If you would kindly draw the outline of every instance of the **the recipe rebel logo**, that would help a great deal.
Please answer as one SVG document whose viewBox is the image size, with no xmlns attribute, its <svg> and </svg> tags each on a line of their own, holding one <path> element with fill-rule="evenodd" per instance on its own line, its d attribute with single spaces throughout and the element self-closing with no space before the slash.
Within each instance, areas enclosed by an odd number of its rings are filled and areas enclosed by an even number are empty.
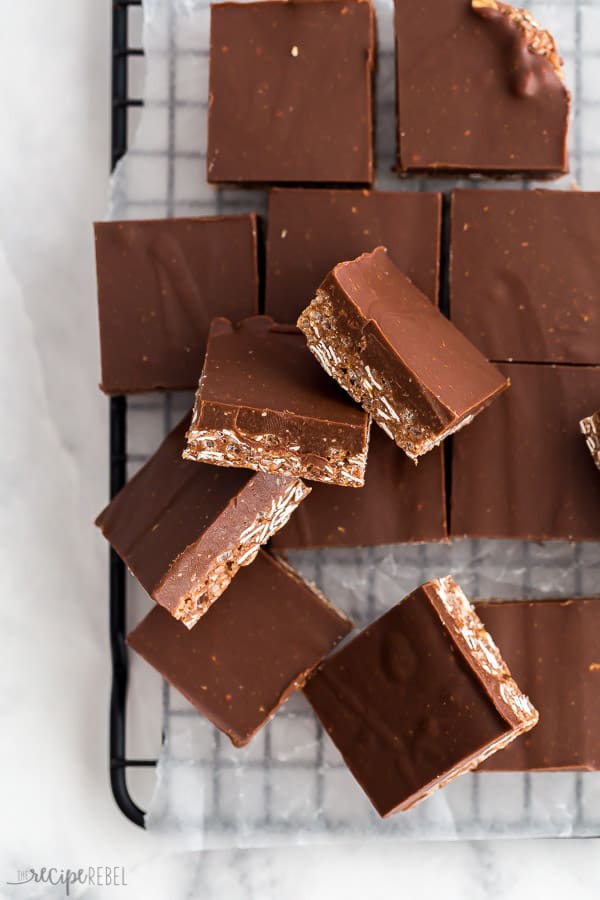
<svg viewBox="0 0 600 900">
<path fill-rule="evenodd" d="M 96 887 L 128 887 L 125 867 L 111 866 L 90 866 L 76 869 L 52 867 L 44 867 L 39 869 L 31 868 L 18 870 L 16 880 L 6 881 L 6 885 L 17 886 L 35 884 L 45 884 L 64 888 L 65 896 L 70 897 L 71 889 L 77 886 Z"/>
</svg>

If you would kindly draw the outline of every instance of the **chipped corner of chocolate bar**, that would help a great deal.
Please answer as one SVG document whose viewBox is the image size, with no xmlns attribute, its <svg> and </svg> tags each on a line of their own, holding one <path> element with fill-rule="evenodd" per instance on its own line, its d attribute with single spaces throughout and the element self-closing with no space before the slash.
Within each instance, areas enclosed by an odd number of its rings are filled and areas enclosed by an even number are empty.
<svg viewBox="0 0 600 900">
<path fill-rule="evenodd" d="M 514 91 L 522 97 L 537 93 L 539 80 L 536 76 L 531 56 L 541 58 L 549 63 L 568 96 L 562 58 L 559 53 L 556 41 L 553 35 L 538 22 L 528 10 L 515 7 L 500 0 L 471 0 L 471 9 L 483 18 L 500 23 L 511 32 L 514 39 L 512 53 L 511 80 Z"/>
</svg>

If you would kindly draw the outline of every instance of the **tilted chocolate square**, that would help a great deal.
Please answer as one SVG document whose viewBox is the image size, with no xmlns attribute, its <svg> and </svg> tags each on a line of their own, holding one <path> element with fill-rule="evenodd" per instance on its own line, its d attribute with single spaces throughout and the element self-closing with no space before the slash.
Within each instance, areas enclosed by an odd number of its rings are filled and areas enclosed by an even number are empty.
<svg viewBox="0 0 600 900">
<path fill-rule="evenodd" d="M 515 362 L 599 364 L 600 357 L 600 194 L 575 191 L 478 190 L 454 192 L 452 196 L 450 315 L 452 321 L 490 360 Z"/>
<path fill-rule="evenodd" d="M 308 351 L 302 334 L 293 326 L 278 325 L 268 316 L 257 316 L 234 326 L 229 320 L 218 318 L 212 322 L 206 355 L 184 453 L 186 459 L 316 480 L 351 487 L 362 487 L 367 457 L 370 420 L 327 376 Z"/>
<path fill-rule="evenodd" d="M 291 189 L 273 189 L 269 196 L 266 266 L 265 312 L 281 322 L 295 322 L 329 271 L 341 260 L 352 259 L 380 245 L 386 246 L 392 260 L 426 296 L 437 303 L 441 220 L 441 195 L 437 193 L 391 192 L 360 190 Z"/>
<path fill-rule="evenodd" d="M 264 0 L 260 2 L 220 3 L 211 5 L 211 22 L 207 173 L 209 183 L 286 184 L 333 183 L 370 184 L 373 177 L 372 81 L 374 58 L 374 10 L 367 0 Z"/>
<path fill-rule="evenodd" d="M 492 632 L 513 675 L 522 689 L 528 693 L 539 712 L 540 719 L 537 727 L 485 762 L 481 768 L 489 771 L 596 770 L 600 769 L 600 601 L 597 597 L 553 600 L 476 602 L 476 611 L 486 627 Z"/>
<path fill-rule="evenodd" d="M 395 21 L 398 121 L 398 170 L 403 173 L 484 173 L 503 176 L 524 172 L 539 178 L 556 176 L 567 171 L 567 135 L 570 99 L 554 38 L 537 23 L 530 14 L 498 0 L 395 0 Z"/>
<path fill-rule="evenodd" d="M 449 576 L 422 585 L 323 663 L 307 683 L 304 692 L 352 773 L 382 817 L 409 808 L 504 747 L 535 725 L 539 714 L 517 687 L 497 648 L 459 586 Z"/>
<path fill-rule="evenodd" d="M 241 571 L 220 599 L 206 614 L 198 627 L 189 632 L 158 606 L 129 634 L 128 644 L 147 661 L 237 746 L 244 746 L 294 691 L 302 686 L 308 674 L 352 628 L 351 622 L 285 563 L 260 550 L 254 563 Z"/>
<path fill-rule="evenodd" d="M 600 398 L 600 367 L 515 364 L 499 365 L 506 378 L 510 376 L 511 388 L 488 412 L 486 417 L 455 437 L 453 451 L 450 530 L 453 536 L 463 536 L 528 540 L 600 540 L 600 479 L 579 431 L 578 422 Z"/>
<path fill-rule="evenodd" d="M 413 542 L 441 541 L 447 537 L 443 450 L 438 448 L 422 458 L 417 466 L 377 427 L 371 433 L 364 487 L 357 491 L 331 485 L 312 483 L 311 493 L 298 508 L 286 526 L 273 537 L 271 547 L 285 549 L 299 549 L 329 547 L 362 547 Z"/>
<path fill-rule="evenodd" d="M 102 377 L 100 387 L 110 395 L 161 389 L 195 389 L 201 371 L 209 325 L 214 315 L 225 314 L 235 321 L 258 312 L 257 233 L 255 215 L 95 223 L 95 234 Z"/>
<path fill-rule="evenodd" d="M 380 247 L 351 261 L 339 263 L 322 282 L 314 299 L 298 318 L 298 325 L 305 334 L 309 348 L 325 369 L 373 418 L 376 423 L 414 460 L 431 450 L 448 436 L 472 421 L 509 383 L 392 262 L 384 247 Z"/>
<path fill-rule="evenodd" d="M 103 534 L 152 598 L 188 627 L 192 627 L 227 587 L 240 568 L 252 562 L 261 546 L 282 526 L 310 490 L 300 479 L 196 464 L 181 459 L 190 419 L 188 414 L 167 437 L 153 456 L 113 499 L 96 521 Z"/>
</svg>

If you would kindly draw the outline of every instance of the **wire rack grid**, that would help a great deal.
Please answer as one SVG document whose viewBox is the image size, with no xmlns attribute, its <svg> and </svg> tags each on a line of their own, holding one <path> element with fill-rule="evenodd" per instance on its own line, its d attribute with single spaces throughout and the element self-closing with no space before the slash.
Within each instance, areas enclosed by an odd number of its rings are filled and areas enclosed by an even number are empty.
<svg viewBox="0 0 600 900">
<path fill-rule="evenodd" d="M 470 776 L 443 792 L 452 798 L 451 817 L 428 801 L 409 815 L 381 824 L 365 806 L 363 797 L 345 791 L 347 771 L 302 699 L 296 697 L 252 743 L 241 759 L 219 732 L 208 725 L 163 682 L 162 709 L 164 745 L 177 748 L 192 740 L 195 766 L 201 771 L 203 801 L 198 823 L 204 832 L 251 843 L 258 834 L 285 837 L 291 833 L 351 836 L 366 828 L 385 835 L 429 837 L 538 834 L 600 835 L 600 785 L 593 775 L 572 772 L 555 775 Z M 177 4 L 168 5 L 164 92 L 144 102 L 166 116 L 166 142 L 160 147 L 135 146 L 128 152 L 131 159 L 162 161 L 164 176 L 155 196 L 137 195 L 132 187 L 118 201 L 129 217 L 218 214 L 252 209 L 263 213 L 267 204 L 264 192 L 219 191 L 195 195 L 179 188 L 191 166 L 202 181 L 205 155 L 200 147 L 179 146 L 177 116 L 205 113 L 207 102 L 179 87 L 180 61 L 191 55 L 207 63 L 207 47 L 178 42 Z M 429 545 L 406 547 L 395 557 L 389 548 L 370 548 L 350 555 L 343 551 L 318 551 L 294 559 L 305 575 L 327 590 L 328 581 L 346 587 L 340 604 L 360 626 L 384 610 L 388 584 L 379 584 L 381 570 L 393 582 L 396 597 L 425 579 L 431 571 L 446 567 L 467 573 L 465 587 L 475 596 L 485 596 L 489 587 L 479 576 L 479 562 L 489 549 L 472 540 L 452 548 Z M 586 87 L 600 71 L 600 40 L 595 48 L 586 17 L 599 12 L 589 0 L 552 0 L 531 4 L 542 20 L 562 19 L 568 40 L 561 46 L 574 99 L 571 143 L 572 175 L 584 188 L 600 183 L 600 143 L 591 136 L 600 98 Z M 131 758 L 126 749 L 128 654 L 125 642 L 128 581 L 122 561 L 110 553 L 110 631 L 113 667 L 110 732 L 110 766 L 112 790 L 118 805 L 129 819 L 142 827 L 146 818 L 128 790 L 128 769 L 155 766 L 156 760 Z M 153 447 L 128 452 L 128 444 L 139 417 L 152 417 L 165 435 L 189 406 L 189 396 L 166 394 L 127 398 L 119 397 L 110 400 L 110 488 L 112 497 L 147 458 Z M 129 44 L 129 19 L 142 0 L 113 0 L 113 65 L 112 168 L 127 152 L 130 116 L 145 104 L 141 97 L 131 96 L 129 70 L 144 50 Z M 379 153 L 377 187 L 397 190 L 399 181 L 391 174 L 394 114 L 388 91 L 394 79 L 394 48 L 385 46 L 379 51 L 377 95 L 378 144 L 391 154 Z M 597 592 L 591 586 L 600 571 L 599 548 L 566 545 L 556 549 L 551 560 L 573 575 L 567 589 L 574 595 Z M 536 595 L 536 567 L 545 567 L 548 561 L 536 547 L 521 543 L 508 549 L 520 573 L 512 587 L 515 596 Z M 166 798 L 190 787 L 189 755 L 174 753 L 163 773 L 162 794 Z M 410 179 L 400 185 L 406 189 L 447 189 L 450 183 Z M 548 822 L 547 805 L 568 808 L 568 817 Z M 476 188 L 487 183 L 458 180 L 452 184 Z M 241 780 L 250 804 L 240 810 Z M 289 804 L 290 785 L 300 799 L 296 806 Z"/>
</svg>

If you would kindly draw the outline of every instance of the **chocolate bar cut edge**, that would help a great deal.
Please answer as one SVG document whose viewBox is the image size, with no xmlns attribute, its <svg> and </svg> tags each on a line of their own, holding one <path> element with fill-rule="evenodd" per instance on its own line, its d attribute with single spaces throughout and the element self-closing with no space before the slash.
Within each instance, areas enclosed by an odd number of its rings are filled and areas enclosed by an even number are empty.
<svg viewBox="0 0 600 900">
<path fill-rule="evenodd" d="M 324 368 L 398 445 L 414 461 L 441 444 L 445 439 L 467 425 L 510 385 L 495 369 L 497 377 L 493 386 L 489 377 L 481 388 L 479 399 L 468 403 L 462 413 L 456 413 L 430 390 L 405 363 L 386 338 L 385 330 L 362 310 L 336 278 L 336 270 L 349 266 L 371 263 L 387 253 L 386 248 L 380 246 L 373 251 L 364 253 L 355 260 L 341 263 L 332 270 L 320 286 L 315 297 L 299 317 L 297 325 L 306 336 L 308 347 Z M 478 357 L 478 365 L 494 370 L 490 364 L 444 316 L 431 305 L 443 328 L 451 332 Z M 368 353 L 366 334 L 368 327 L 378 335 L 377 340 L 387 357 L 387 361 L 370 364 L 365 360 Z M 428 299 L 388 260 L 389 268 L 402 278 L 412 295 L 429 304 Z M 448 378 L 441 361 L 437 377 L 441 382 Z M 431 426 L 432 415 L 438 420 L 439 425 Z M 474 371 L 473 380 L 478 378 Z"/>
<path fill-rule="evenodd" d="M 596 466 L 600 469 L 600 410 L 591 415 L 580 420 L 580 429 L 585 438 L 586 443 Z"/>
<path fill-rule="evenodd" d="M 482 685 L 489 699 L 507 724 L 509 729 L 497 738 L 450 769 L 439 778 L 424 786 L 422 790 L 387 815 L 390 815 L 398 809 L 407 810 L 445 786 L 461 774 L 475 769 L 491 756 L 507 747 L 518 737 L 535 727 L 539 719 L 539 714 L 527 696 L 523 694 L 514 680 L 496 645 L 479 618 L 473 605 L 450 575 L 427 583 L 423 587 L 442 624 L 449 634 L 465 662 Z"/>
<path fill-rule="evenodd" d="M 382 817 L 411 808 L 463 773 L 473 769 L 537 724 L 538 713 L 515 683 L 498 650 L 466 596 L 450 576 L 424 583 L 324 662 L 306 684 L 305 694 L 352 772 Z M 368 687 L 363 685 L 360 668 L 363 657 L 372 663 Z M 444 646 L 441 667 L 425 650 L 431 646 L 439 653 Z M 419 678 L 420 696 L 414 699 L 414 677 Z M 409 629 L 420 628 L 412 642 Z M 445 733 L 451 742 L 443 753 Z M 444 718 L 450 717 L 451 725 L 444 725 Z M 430 743 L 433 756 L 426 752 Z M 428 671 L 432 682 L 428 688 Z"/>
<path fill-rule="evenodd" d="M 191 632 L 184 629 L 157 606 L 128 634 L 127 643 L 164 677 L 193 706 L 238 747 L 244 747 L 296 690 L 301 689 L 310 673 L 330 651 L 353 627 L 352 622 L 284 559 L 261 549 L 253 566 L 241 573 L 223 597 L 208 613 L 203 623 Z M 273 638 L 276 642 L 273 657 L 268 661 L 264 654 L 266 645 Z"/>
<path fill-rule="evenodd" d="M 252 482 L 258 485 L 264 480 L 264 503 L 257 503 L 254 510 L 255 516 L 236 536 L 238 497 L 233 498 L 214 524 L 193 544 L 187 547 L 173 563 L 153 593 L 153 598 L 172 612 L 173 616 L 183 622 L 187 628 L 192 628 L 227 588 L 241 567 L 252 564 L 262 546 L 280 529 L 286 524 L 300 503 L 307 497 L 311 490 L 301 479 L 293 479 L 256 473 L 252 478 Z M 177 583 L 176 579 L 181 578 L 179 588 L 186 585 L 185 573 L 213 528 L 219 534 L 230 525 L 238 545 L 228 547 L 209 560 L 203 580 L 198 585 L 193 575 L 187 585 L 187 592 L 173 603 L 170 586 Z"/>
<path fill-rule="evenodd" d="M 354 453 L 348 453 L 341 449 L 329 454 L 323 459 L 315 454 L 305 453 L 294 447 L 261 443 L 249 433 L 244 434 L 238 429 L 204 427 L 195 409 L 194 417 L 187 433 L 187 445 L 183 452 L 183 459 L 226 467 L 241 467 L 288 477 L 302 478 L 336 486 L 363 488 L 369 443 L 370 418 L 367 422 L 364 449 Z M 290 418 L 295 419 L 299 428 L 308 421 L 291 413 Z M 204 404 L 212 407 L 211 412 L 215 412 L 216 404 Z"/>
<path fill-rule="evenodd" d="M 219 466 L 246 468 L 282 476 L 302 478 L 339 486 L 359 488 L 364 485 L 371 422 L 367 414 L 357 408 L 323 373 L 314 358 L 306 349 L 302 335 L 294 326 L 277 324 L 268 315 L 244 319 L 237 327 L 226 318 L 213 318 L 203 370 L 196 394 L 191 423 L 186 434 L 185 459 Z M 309 409 L 306 404 L 307 385 L 311 391 Z"/>
<path fill-rule="evenodd" d="M 96 519 L 96 525 L 153 599 L 190 629 L 228 586 L 240 567 L 252 563 L 261 545 L 283 526 L 311 489 L 299 479 L 237 470 L 228 472 L 201 464 L 188 463 L 180 458 L 190 415 L 186 415 L 163 441 L 157 451 L 111 501 Z M 169 532 L 166 543 L 161 529 L 166 521 Z"/>
</svg>

